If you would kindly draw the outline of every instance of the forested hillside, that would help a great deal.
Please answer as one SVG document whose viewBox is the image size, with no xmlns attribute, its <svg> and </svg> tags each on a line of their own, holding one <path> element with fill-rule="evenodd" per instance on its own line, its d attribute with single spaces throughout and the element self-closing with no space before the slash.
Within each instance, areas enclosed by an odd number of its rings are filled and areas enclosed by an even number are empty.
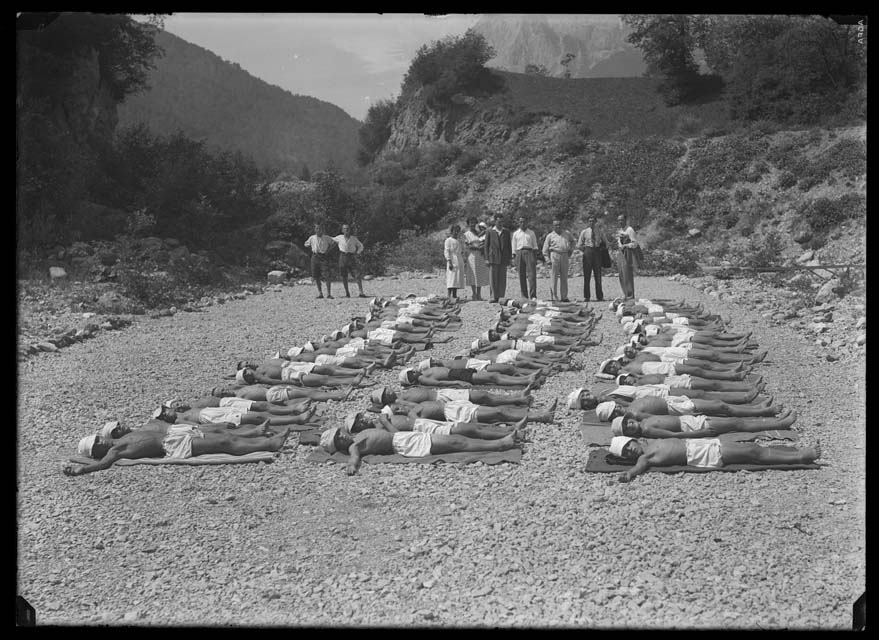
<svg viewBox="0 0 879 640">
<path fill-rule="evenodd" d="M 358 122 L 336 106 L 312 97 L 292 94 L 252 76 L 241 68 L 196 45 L 187 42 L 162 30 L 156 37 L 156 43 L 166 52 L 148 77 L 149 89 L 141 94 L 129 96 L 118 108 L 120 128 L 144 123 L 156 133 L 166 135 L 180 131 L 188 137 L 216 149 L 241 152 L 249 156 L 262 168 L 276 173 L 287 172 L 297 176 L 306 165 L 312 171 L 325 168 L 329 162 L 346 174 L 355 168 Z"/>
</svg>

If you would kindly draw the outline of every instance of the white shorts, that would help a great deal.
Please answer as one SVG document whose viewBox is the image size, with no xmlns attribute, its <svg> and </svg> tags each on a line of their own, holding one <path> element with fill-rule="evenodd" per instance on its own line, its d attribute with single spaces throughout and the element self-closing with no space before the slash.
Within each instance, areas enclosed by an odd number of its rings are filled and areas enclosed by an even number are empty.
<svg viewBox="0 0 879 640">
<path fill-rule="evenodd" d="M 536 343 L 528 341 L 520 340 L 515 340 L 514 345 L 515 349 L 525 352 L 536 352 Z"/>
<path fill-rule="evenodd" d="M 520 350 L 515 349 L 508 349 L 498 354 L 495 360 L 497 364 L 514 364 L 520 352 Z"/>
<path fill-rule="evenodd" d="M 672 376 L 676 375 L 675 363 L 669 362 L 654 362 L 643 362 L 641 366 L 641 373 L 647 375 L 661 375 Z"/>
<path fill-rule="evenodd" d="M 693 334 L 690 332 L 685 331 L 681 332 L 676 332 L 672 337 L 671 346 L 676 347 L 691 348 Z"/>
<path fill-rule="evenodd" d="M 282 379 L 287 379 L 283 377 L 285 370 L 300 371 L 306 373 L 311 373 L 316 365 L 316 363 L 312 362 L 290 362 L 282 366 Z"/>
<path fill-rule="evenodd" d="M 666 376 L 664 383 L 671 388 L 683 388 L 690 389 L 692 384 L 691 377 L 687 374 L 680 375 L 674 375 Z"/>
<path fill-rule="evenodd" d="M 235 397 L 225 397 L 220 399 L 219 407 L 226 407 L 238 409 L 244 411 L 250 411 L 253 404 L 252 400 Z"/>
<path fill-rule="evenodd" d="M 354 357 L 358 355 L 359 351 L 359 347 L 353 347 L 349 344 L 344 345 L 344 346 L 337 348 L 335 353 L 335 357 L 344 359 L 348 357 Z M 318 355 L 315 360 L 316 362 L 323 356 Z"/>
<path fill-rule="evenodd" d="M 229 422 L 240 426 L 242 416 L 245 411 L 229 407 L 210 407 L 200 409 L 198 419 L 201 424 L 209 424 L 214 423 Z"/>
<path fill-rule="evenodd" d="M 680 416 L 693 413 L 695 409 L 693 401 L 686 396 L 667 396 L 666 401 L 669 415 L 675 415 Z"/>
<path fill-rule="evenodd" d="M 682 432 L 689 432 L 704 430 L 706 427 L 707 416 L 703 415 L 684 415 L 679 417 Z"/>
<path fill-rule="evenodd" d="M 384 345 L 390 345 L 394 342 L 395 331 L 391 329 L 381 328 L 370 330 L 367 334 L 368 339 L 373 340 Z"/>
<path fill-rule="evenodd" d="M 443 388 L 436 391 L 436 395 L 437 401 L 442 403 L 455 402 L 470 402 L 470 389 L 459 389 Z"/>
<path fill-rule="evenodd" d="M 656 315 L 664 313 L 664 308 L 660 305 L 651 303 L 646 305 L 648 313 L 652 315 Z"/>
<path fill-rule="evenodd" d="M 163 448 L 165 452 L 165 457 L 170 458 L 183 459 L 192 457 L 192 449 L 191 444 L 193 438 L 204 438 L 204 433 L 197 427 L 190 425 L 175 425 L 170 427 L 163 441 Z"/>
<path fill-rule="evenodd" d="M 471 358 L 467 360 L 466 368 L 473 369 L 477 371 L 482 371 L 489 365 L 493 363 L 489 360 L 486 360 Z"/>
<path fill-rule="evenodd" d="M 392 445 L 395 453 L 408 457 L 424 457 L 430 455 L 431 443 L 431 437 L 429 433 L 410 431 L 412 432 L 397 432 L 393 434 L 393 438 Z"/>
<path fill-rule="evenodd" d="M 469 401 L 462 401 L 458 400 L 447 402 L 443 405 L 444 415 L 447 421 L 456 422 L 478 422 L 476 415 L 480 406 Z"/>
<path fill-rule="evenodd" d="M 625 395 L 636 399 L 648 397 L 657 397 L 664 398 L 668 397 L 669 386 L 662 384 L 652 384 L 650 385 L 641 385 L 637 386 L 627 385 L 621 385 L 613 392 L 618 395 Z"/>
<path fill-rule="evenodd" d="M 688 326 L 689 324 L 689 320 L 687 317 L 681 316 L 677 316 L 672 319 L 673 324 Z"/>
<path fill-rule="evenodd" d="M 336 355 L 324 354 L 320 354 L 315 357 L 314 365 L 332 365 L 341 366 L 346 359 L 343 355 L 339 355 L 337 349 Z"/>
<path fill-rule="evenodd" d="M 288 381 L 297 382 L 301 383 L 302 377 L 308 373 L 305 371 L 289 367 L 285 367 L 281 369 L 281 380 Z"/>
<path fill-rule="evenodd" d="M 540 335 L 535 337 L 536 338 L 532 341 L 536 344 L 555 344 L 555 337 L 547 335 Z"/>
<path fill-rule="evenodd" d="M 413 431 L 431 434 L 435 433 L 443 435 L 450 435 L 453 424 L 454 423 L 421 418 L 417 418 L 414 423 L 413 427 Z"/>
<path fill-rule="evenodd" d="M 724 466 L 721 454 L 721 444 L 719 439 L 715 438 L 695 438 L 686 440 L 687 464 L 691 466 L 707 468 L 716 468 Z"/>
<path fill-rule="evenodd" d="M 282 404 L 290 399 L 289 388 L 285 385 L 270 386 L 266 391 L 266 400 L 271 403 L 278 404 Z"/>
</svg>

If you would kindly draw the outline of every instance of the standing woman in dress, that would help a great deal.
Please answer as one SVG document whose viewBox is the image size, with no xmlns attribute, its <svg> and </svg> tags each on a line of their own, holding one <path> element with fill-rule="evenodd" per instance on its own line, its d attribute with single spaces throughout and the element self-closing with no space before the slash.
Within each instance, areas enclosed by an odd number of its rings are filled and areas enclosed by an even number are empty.
<svg viewBox="0 0 879 640">
<path fill-rule="evenodd" d="M 616 255 L 621 291 L 624 299 L 634 299 L 634 268 L 640 267 L 642 254 L 634 229 L 628 222 L 627 218 L 623 213 L 617 216 L 618 228 L 615 239 L 618 246 L 617 257 Z"/>
<path fill-rule="evenodd" d="M 464 287 L 464 280 L 465 262 L 463 256 L 463 243 L 460 239 L 460 225 L 454 223 L 450 228 L 449 233 L 449 237 L 446 238 L 444 246 L 444 254 L 447 266 L 446 277 L 446 283 L 449 297 L 453 299 L 457 299 L 457 290 Z"/>
<path fill-rule="evenodd" d="M 463 240 L 466 247 L 466 254 L 465 283 L 472 288 L 472 300 L 482 300 L 481 293 L 481 287 L 489 285 L 489 270 L 483 256 L 484 242 L 484 233 L 480 234 L 476 217 L 472 216 L 466 220 L 468 226 L 463 235 Z"/>
</svg>

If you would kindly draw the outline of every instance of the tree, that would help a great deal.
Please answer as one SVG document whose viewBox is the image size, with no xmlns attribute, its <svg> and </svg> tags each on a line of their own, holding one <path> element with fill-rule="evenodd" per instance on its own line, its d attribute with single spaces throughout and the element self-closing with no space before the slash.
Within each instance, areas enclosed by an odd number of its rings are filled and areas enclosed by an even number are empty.
<svg viewBox="0 0 879 640">
<path fill-rule="evenodd" d="M 357 155 L 358 162 L 362 167 L 372 162 L 390 137 L 392 130 L 392 123 L 396 113 L 396 106 L 395 101 L 387 99 L 377 102 L 369 107 L 364 123 L 358 131 L 360 146 Z"/>
<path fill-rule="evenodd" d="M 484 36 L 473 29 L 469 29 L 463 36 L 457 37 L 450 36 L 423 46 L 418 50 L 403 80 L 401 95 L 405 99 L 421 89 L 428 104 L 433 107 L 448 106 L 453 96 L 459 93 L 480 93 L 486 95 L 496 92 L 502 87 L 503 80 L 485 67 L 485 63 L 495 56 L 495 51 L 487 42 Z"/>
<path fill-rule="evenodd" d="M 309 169 L 307 164 L 303 164 L 303 166 L 299 174 L 299 179 L 305 182 L 310 182 L 311 178 L 311 173 Z"/>
<path fill-rule="evenodd" d="M 571 73 L 570 69 L 568 65 L 573 61 L 576 56 L 577 55 L 569 52 L 564 55 L 560 61 L 560 63 L 564 70 L 563 75 L 564 78 L 568 79 L 571 77 Z"/>
<path fill-rule="evenodd" d="M 532 75 L 548 76 L 549 72 L 544 65 L 527 64 L 524 70 L 525 74 Z"/>
</svg>

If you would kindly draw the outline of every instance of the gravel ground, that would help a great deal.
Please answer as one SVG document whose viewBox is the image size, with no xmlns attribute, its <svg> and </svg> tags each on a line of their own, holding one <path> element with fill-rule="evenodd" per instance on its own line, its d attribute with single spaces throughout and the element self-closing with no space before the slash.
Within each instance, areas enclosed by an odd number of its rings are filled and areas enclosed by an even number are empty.
<svg viewBox="0 0 879 640">
<path fill-rule="evenodd" d="M 821 440 L 826 465 L 819 470 L 691 474 L 647 473 L 629 484 L 618 484 L 615 475 L 583 472 L 588 453 L 577 431 L 579 416 L 560 407 L 555 424 L 535 424 L 520 465 L 364 465 L 357 477 L 347 478 L 342 465 L 305 462 L 311 446 L 299 446 L 294 433 L 274 463 L 195 467 L 120 467 L 73 479 L 60 472 L 80 437 L 109 418 L 139 425 L 163 399 L 203 397 L 242 358 L 260 358 L 338 327 L 366 307 L 363 299 L 314 300 L 314 287 L 294 286 L 167 318 L 140 317 L 126 330 L 105 332 L 55 353 L 40 353 L 19 364 L 17 513 L 18 519 L 17 592 L 35 607 L 38 625 L 337 626 L 822 629 L 851 629 L 853 602 L 865 591 L 865 358 L 863 349 L 842 361 L 828 362 L 814 340 L 767 321 L 747 299 L 728 303 L 689 285 L 668 279 L 637 278 L 638 295 L 696 301 L 731 318 L 736 329 L 750 330 L 771 356 L 759 367 L 777 400 L 798 411 L 802 445 Z M 621 341 L 621 330 L 605 307 L 599 326 L 606 339 L 573 359 L 584 368 L 556 375 L 534 394 L 543 406 L 582 384 Z M 490 322 L 497 308 L 487 302 L 468 302 L 462 306 L 463 328 L 432 352 L 444 358 L 462 349 Z M 440 279 L 416 279 L 367 282 L 369 294 L 444 292 Z M 368 389 L 359 389 L 345 402 L 325 405 L 327 420 L 366 406 Z M 395 371 L 377 371 L 374 380 L 396 386 Z M 605 278 L 608 297 L 619 292 L 615 278 Z M 571 293 L 582 290 L 582 278 L 572 279 Z"/>
</svg>

